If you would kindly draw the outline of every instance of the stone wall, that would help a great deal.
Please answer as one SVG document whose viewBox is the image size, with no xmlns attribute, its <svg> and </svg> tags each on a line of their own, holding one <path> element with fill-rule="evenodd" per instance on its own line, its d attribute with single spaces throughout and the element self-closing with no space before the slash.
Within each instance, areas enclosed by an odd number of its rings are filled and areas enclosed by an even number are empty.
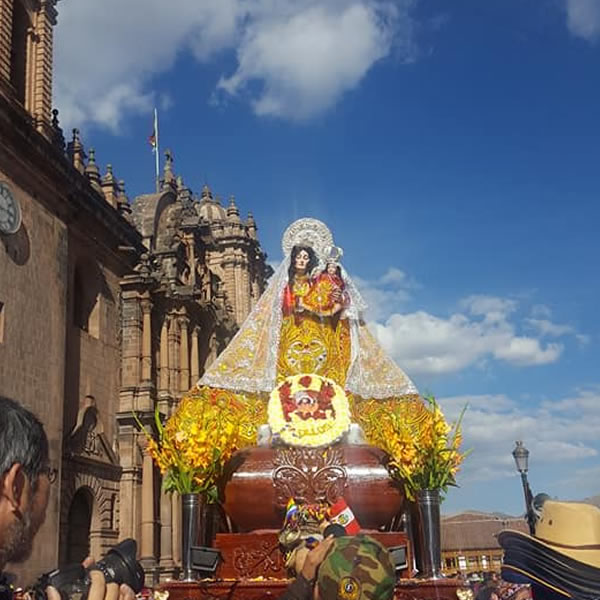
<svg viewBox="0 0 600 600">
<path fill-rule="evenodd" d="M 63 419 L 62 413 L 65 365 L 65 327 L 67 287 L 67 264 L 68 239 L 66 225 L 30 195 L 11 181 L 11 188 L 21 207 L 23 223 L 18 233 L 0 238 L 0 300 L 3 304 L 4 320 L 3 340 L 0 344 L 0 394 L 10 397 L 30 408 L 43 422 L 49 438 L 52 465 L 59 468 L 62 445 Z M 39 573 L 55 566 L 58 543 L 58 486 L 55 482 L 52 489 L 46 521 L 39 535 L 46 543 L 34 545 L 34 553 L 25 570 L 26 574 Z M 0 170 L 0 180 L 11 180 L 6 172 Z"/>
</svg>

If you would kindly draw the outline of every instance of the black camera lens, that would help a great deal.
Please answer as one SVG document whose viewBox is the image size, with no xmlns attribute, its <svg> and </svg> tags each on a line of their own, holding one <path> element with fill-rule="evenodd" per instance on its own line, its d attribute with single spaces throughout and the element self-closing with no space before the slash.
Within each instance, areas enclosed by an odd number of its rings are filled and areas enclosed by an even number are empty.
<svg viewBox="0 0 600 600">
<path fill-rule="evenodd" d="M 126 584 L 136 593 L 140 592 L 144 585 L 144 571 L 140 564 L 136 561 L 137 545 L 133 539 L 129 538 L 120 543 L 109 551 L 104 559 L 98 562 L 87 570 L 80 565 L 72 565 L 46 573 L 40 577 L 32 589 L 32 594 L 35 600 L 47 600 L 46 589 L 50 585 L 58 590 L 62 600 L 86 600 L 91 582 L 88 571 L 98 570 L 103 573 L 106 583 Z"/>
<path fill-rule="evenodd" d="M 140 564 L 136 561 L 137 545 L 133 539 L 129 538 L 120 543 L 109 551 L 104 559 L 92 567 L 102 571 L 105 577 L 106 583 L 115 582 L 121 584 L 127 584 L 136 593 L 140 592 L 144 585 L 145 574 L 143 569 Z"/>
</svg>

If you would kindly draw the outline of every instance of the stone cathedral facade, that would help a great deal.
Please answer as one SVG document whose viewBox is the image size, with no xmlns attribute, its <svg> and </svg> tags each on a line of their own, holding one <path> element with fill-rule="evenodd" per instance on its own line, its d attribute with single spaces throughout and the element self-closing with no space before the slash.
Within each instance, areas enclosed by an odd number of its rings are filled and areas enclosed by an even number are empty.
<svg viewBox="0 0 600 600">
<path fill-rule="evenodd" d="M 179 532 L 177 499 L 160 497 L 160 476 L 145 451 L 145 439 L 133 417 L 134 411 L 143 422 L 151 422 L 156 405 L 168 417 L 184 392 L 198 380 L 205 368 L 227 344 L 264 289 L 271 272 L 259 242 L 253 217 L 242 218 L 233 197 L 225 207 L 206 185 L 197 197 L 175 173 L 172 155 L 167 153 L 159 192 L 128 200 L 124 183 L 109 164 L 101 170 L 92 148 L 85 148 L 76 130 L 66 145 L 51 98 L 53 27 L 57 20 L 56 0 L 0 0 L 0 394 L 16 399 L 36 413 L 44 423 L 50 440 L 52 465 L 59 469 L 59 478 L 53 486 L 47 518 L 29 562 L 15 570 L 26 580 L 60 564 L 77 561 L 89 553 L 98 557 L 121 538 L 136 538 L 141 559 L 156 577 L 173 574 L 179 561 Z"/>
</svg>

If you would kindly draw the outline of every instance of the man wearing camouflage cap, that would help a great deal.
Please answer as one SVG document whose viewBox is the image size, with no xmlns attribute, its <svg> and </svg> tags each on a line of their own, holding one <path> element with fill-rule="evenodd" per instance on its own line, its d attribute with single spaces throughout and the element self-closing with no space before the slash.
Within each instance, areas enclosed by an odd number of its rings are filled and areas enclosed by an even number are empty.
<svg viewBox="0 0 600 600">
<path fill-rule="evenodd" d="M 347 536 L 336 538 L 328 538 L 308 554 L 303 568 L 297 579 L 290 585 L 280 600 L 308 600 L 312 597 L 316 600 L 390 600 L 393 596 L 395 581 L 395 570 L 388 550 L 372 537 L 363 534 L 355 536 Z M 313 591 L 313 584 L 316 577 Z"/>
</svg>

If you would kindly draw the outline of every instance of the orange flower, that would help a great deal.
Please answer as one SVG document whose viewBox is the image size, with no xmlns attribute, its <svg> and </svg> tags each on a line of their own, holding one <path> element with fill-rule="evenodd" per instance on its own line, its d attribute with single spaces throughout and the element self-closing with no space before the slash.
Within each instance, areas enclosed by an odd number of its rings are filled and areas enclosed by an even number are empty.
<svg viewBox="0 0 600 600">
<path fill-rule="evenodd" d="M 440 489 L 445 492 L 449 486 L 456 486 L 455 476 L 467 453 L 460 453 L 460 447 L 462 440 L 461 428 L 462 414 L 456 424 L 448 424 L 439 406 L 433 397 L 426 399 L 426 404 L 419 398 L 411 397 L 404 399 L 400 398 L 383 401 L 374 401 L 362 402 L 355 411 L 355 419 L 361 424 L 370 443 L 383 449 L 390 456 L 389 467 L 391 476 L 402 483 L 409 498 L 414 499 L 417 491 L 424 489 Z"/>
<path fill-rule="evenodd" d="M 168 491 L 204 493 L 211 500 L 216 500 L 218 484 L 225 464 L 236 450 L 247 443 L 256 429 L 246 418 L 244 406 L 232 392 L 212 390 L 204 388 L 184 398 L 171 418 L 163 425 L 158 409 L 155 414 L 155 423 L 156 437 L 151 436 L 144 427 L 148 439 L 148 450 L 163 475 L 163 488 Z M 253 402 L 249 401 L 249 405 L 256 411 Z"/>
</svg>

